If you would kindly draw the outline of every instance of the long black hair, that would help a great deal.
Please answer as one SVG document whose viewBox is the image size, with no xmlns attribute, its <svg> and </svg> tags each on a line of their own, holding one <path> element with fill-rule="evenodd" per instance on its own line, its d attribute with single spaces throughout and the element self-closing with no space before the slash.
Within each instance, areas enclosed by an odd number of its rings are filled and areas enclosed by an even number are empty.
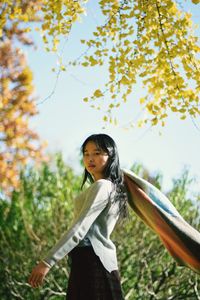
<svg viewBox="0 0 200 300">
<path fill-rule="evenodd" d="M 115 142 L 109 135 L 105 134 L 93 134 L 88 137 L 84 142 L 81 147 L 82 156 L 84 153 L 85 149 L 88 142 L 94 142 L 97 147 L 102 150 L 108 154 L 108 159 L 107 164 L 104 171 L 104 178 L 108 179 L 114 183 L 116 189 L 115 200 L 119 201 L 120 213 L 120 217 L 125 217 L 128 215 L 127 202 L 127 195 L 124 183 L 124 178 L 123 173 L 120 167 L 119 157 L 117 147 Z M 90 173 L 88 172 L 86 168 L 85 168 L 83 176 L 83 180 L 81 188 L 83 188 L 83 187 L 87 180 L 93 184 L 94 180 Z"/>
</svg>

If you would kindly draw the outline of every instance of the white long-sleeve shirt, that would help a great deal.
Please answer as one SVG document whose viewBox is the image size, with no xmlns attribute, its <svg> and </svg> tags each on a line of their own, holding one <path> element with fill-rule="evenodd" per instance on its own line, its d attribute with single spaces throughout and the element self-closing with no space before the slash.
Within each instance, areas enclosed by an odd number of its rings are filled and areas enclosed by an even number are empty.
<svg viewBox="0 0 200 300">
<path fill-rule="evenodd" d="M 69 229 L 49 252 L 43 261 L 52 266 L 66 255 L 85 238 L 89 239 L 96 255 L 98 255 L 103 265 L 110 272 L 119 268 L 118 267 L 115 244 L 111 241 L 110 236 L 116 224 L 119 214 L 119 206 L 118 201 L 114 201 L 115 190 L 114 185 L 111 181 L 105 179 L 101 179 L 96 181 L 87 189 L 76 197 L 75 202 L 75 212 L 74 219 L 70 228 Z"/>
</svg>

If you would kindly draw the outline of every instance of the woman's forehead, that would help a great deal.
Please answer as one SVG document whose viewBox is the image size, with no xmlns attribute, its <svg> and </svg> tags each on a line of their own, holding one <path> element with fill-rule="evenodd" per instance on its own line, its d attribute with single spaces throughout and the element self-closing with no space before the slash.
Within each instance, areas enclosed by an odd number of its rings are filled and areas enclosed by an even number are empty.
<svg viewBox="0 0 200 300">
<path fill-rule="evenodd" d="M 99 145 L 92 141 L 89 141 L 85 146 L 84 148 L 84 152 L 89 151 L 93 151 L 102 150 Z"/>
</svg>

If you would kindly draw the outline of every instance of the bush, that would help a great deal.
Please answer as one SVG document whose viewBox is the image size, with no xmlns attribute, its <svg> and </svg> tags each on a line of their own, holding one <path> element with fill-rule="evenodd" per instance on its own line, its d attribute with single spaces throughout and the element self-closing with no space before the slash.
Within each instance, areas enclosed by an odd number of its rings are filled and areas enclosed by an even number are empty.
<svg viewBox="0 0 200 300">
<path fill-rule="evenodd" d="M 27 283 L 27 279 L 35 263 L 41 259 L 69 226 L 73 216 L 73 199 L 80 191 L 81 177 L 74 174 L 73 170 L 64 163 L 61 155 L 57 154 L 50 164 L 44 163 L 40 169 L 28 168 L 21 176 L 21 191 L 14 191 L 9 202 L 0 198 L 0 224 L 1 228 L 0 235 L 0 299 L 4 300 L 17 299 L 45 299 L 65 299 L 65 295 L 69 271 L 69 266 L 67 262 L 67 258 L 62 260 L 52 268 L 46 279 L 45 284 L 40 289 L 32 289 Z M 165 299 L 199 299 L 198 290 L 200 286 L 199 276 L 189 269 L 177 266 L 175 262 L 169 255 L 160 242 L 157 236 L 139 220 L 137 216 L 130 209 L 130 215 L 123 223 L 119 223 L 111 236 L 117 247 L 118 258 L 124 294 L 128 300 Z M 168 195 L 184 218 L 192 225 L 198 229 L 197 218 L 197 210 L 188 197 L 187 192 L 191 183 L 187 171 L 184 171 L 181 177 L 173 181 L 173 187 Z M 152 177 L 142 166 L 134 165 L 133 169 L 156 186 L 161 187 L 162 177 L 159 173 Z"/>
</svg>

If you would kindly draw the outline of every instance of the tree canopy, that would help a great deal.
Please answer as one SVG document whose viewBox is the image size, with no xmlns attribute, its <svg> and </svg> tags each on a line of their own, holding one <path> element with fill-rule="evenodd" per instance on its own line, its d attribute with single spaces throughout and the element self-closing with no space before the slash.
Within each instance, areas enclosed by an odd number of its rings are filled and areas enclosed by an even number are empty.
<svg viewBox="0 0 200 300">
<path fill-rule="evenodd" d="M 200 67 L 198 38 L 194 34 L 194 27 L 189 13 L 183 11 L 181 5 L 174 0 L 152 0 L 148 1 L 142 0 L 121 0 L 103 0 L 98 1 L 103 23 L 97 27 L 93 34 L 94 38 L 80 41 L 86 45 L 86 51 L 81 60 L 70 62 L 74 65 L 80 64 L 85 67 L 101 66 L 106 65 L 108 72 L 108 79 L 103 88 L 99 88 L 82 100 L 92 103 L 98 109 L 102 106 L 98 103 L 106 98 L 107 110 L 104 121 L 113 122 L 114 110 L 119 108 L 121 104 L 129 99 L 134 99 L 134 87 L 140 79 L 143 85 L 142 96 L 138 100 L 145 113 L 138 122 L 139 127 L 149 122 L 152 125 L 160 124 L 164 125 L 169 113 L 174 112 L 183 120 L 189 116 L 195 117 L 199 116 Z M 2 14 L 1 27 L 5 26 L 7 20 L 16 24 L 23 22 L 29 22 L 36 18 L 41 20 L 41 31 L 47 51 L 57 51 L 62 36 L 68 36 L 74 23 L 78 21 L 87 10 L 87 1 L 42 0 L 27 2 L 16 1 L 14 2 L 6 0 L 2 6 Z M 191 1 L 198 6 L 199 0 Z M 65 65 L 61 63 L 60 68 L 65 70 Z"/>
<path fill-rule="evenodd" d="M 4 15 L 9 4 L 12 4 L 14 10 L 14 3 L 9 1 L 6 8 L 6 3 L 0 3 L 0 9 L 2 16 L 1 22 L 2 28 L 2 36 L 0 40 L 0 127 L 0 177 L 2 190 L 8 195 L 13 188 L 19 187 L 19 174 L 22 167 L 32 160 L 36 161 L 40 161 L 44 158 L 43 153 L 44 143 L 40 143 L 38 134 L 31 129 L 29 125 L 29 119 L 38 113 L 35 102 L 33 80 L 33 74 L 27 63 L 26 57 L 20 47 L 20 44 L 25 45 L 28 47 L 33 44 L 32 40 L 28 37 L 26 28 L 20 28 L 20 24 L 12 19 L 12 14 L 7 18 L 6 22 L 2 23 L 4 19 Z M 31 2 L 24 6 L 24 14 L 28 13 L 31 8 Z"/>
<path fill-rule="evenodd" d="M 102 12 L 108 20 L 104 26 L 98 26 L 96 31 L 93 34 L 95 38 L 85 42 L 91 48 L 90 55 L 85 55 L 82 64 L 84 66 L 90 66 L 108 64 L 109 79 L 105 85 L 105 90 L 100 89 L 96 90 L 90 98 L 83 99 L 86 101 L 95 101 L 105 96 L 107 99 L 111 99 L 108 110 L 108 116 L 114 108 L 119 107 L 122 102 L 126 102 L 130 94 L 133 100 L 134 96 L 133 90 L 140 78 L 143 84 L 142 97 L 138 100 L 148 114 L 140 119 L 139 125 L 149 122 L 153 125 L 160 123 L 164 126 L 167 116 L 170 111 L 175 112 L 179 115 L 181 119 L 185 119 L 188 115 L 195 117 L 200 114 L 199 106 L 200 84 L 200 61 L 197 55 L 200 51 L 200 48 L 197 43 L 198 39 L 192 34 L 192 23 L 189 14 L 180 11 L 175 1 L 156 1 L 123 1 L 122 4 L 116 1 L 100 1 Z M 106 116 L 104 120 L 109 120 Z"/>
</svg>

